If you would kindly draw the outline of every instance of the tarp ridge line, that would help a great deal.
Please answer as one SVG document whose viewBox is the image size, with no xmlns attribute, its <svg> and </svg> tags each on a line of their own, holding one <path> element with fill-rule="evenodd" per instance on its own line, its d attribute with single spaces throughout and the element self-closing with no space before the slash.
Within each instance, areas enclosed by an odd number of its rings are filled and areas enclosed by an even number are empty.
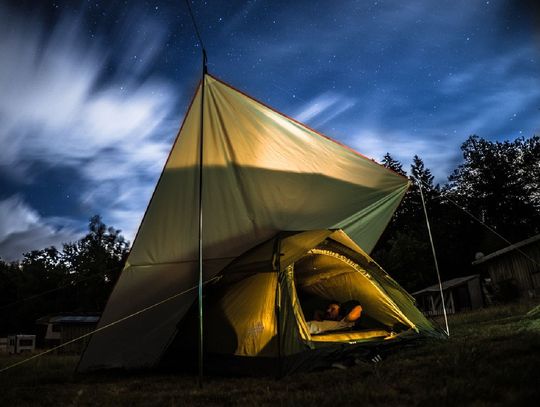
<svg viewBox="0 0 540 407">
<path fill-rule="evenodd" d="M 303 127 L 317 135 L 325 139 L 335 143 L 340 146 L 364 159 L 369 161 L 379 166 L 400 177 L 407 179 L 407 177 L 381 164 L 375 160 L 336 140 L 324 134 L 293 118 L 283 113 L 261 101 L 246 93 L 240 90 L 221 79 L 212 74 L 207 74 L 212 78 L 233 90 L 239 93 L 270 110 Z"/>
</svg>

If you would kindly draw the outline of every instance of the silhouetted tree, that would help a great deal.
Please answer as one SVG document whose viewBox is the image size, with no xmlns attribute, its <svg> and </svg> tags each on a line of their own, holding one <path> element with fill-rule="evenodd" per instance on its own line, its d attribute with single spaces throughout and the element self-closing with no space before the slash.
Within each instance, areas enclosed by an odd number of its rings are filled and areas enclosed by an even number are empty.
<svg viewBox="0 0 540 407">
<path fill-rule="evenodd" d="M 419 179 L 426 184 L 422 186 L 431 207 L 439 202 L 431 199 L 434 194 L 438 193 L 438 186 L 433 185 L 433 176 L 419 157 L 415 155 L 411 169 L 411 175 L 409 188 L 396 212 L 373 252 L 373 257 L 401 284 L 407 289 L 412 290 L 419 288 L 431 283 L 434 277 L 432 256 L 423 213 L 423 208 L 418 187 Z M 406 175 L 401 163 L 393 158 L 388 152 L 383 159 L 383 165 L 401 174 Z"/>
<path fill-rule="evenodd" d="M 383 157 L 382 161 L 382 165 L 388 168 L 401 175 L 405 176 L 407 175 L 405 171 L 403 169 L 402 163 L 392 157 L 390 153 L 387 152 Z"/>
<path fill-rule="evenodd" d="M 69 266 L 71 280 L 74 285 L 77 294 L 73 301 L 73 309 L 89 311 L 98 311 L 102 310 L 111 291 L 118 277 L 127 256 L 129 244 L 117 230 L 104 224 L 100 217 L 96 215 L 89 220 L 89 233 L 77 242 L 65 244 L 63 251 L 63 263 Z"/>
<path fill-rule="evenodd" d="M 463 161 L 449 178 L 449 183 L 442 188 L 433 184 L 433 175 L 418 156 L 414 157 L 410 172 L 412 184 L 373 253 L 374 257 L 401 283 L 407 288 L 414 289 L 434 282 L 433 261 L 418 186 L 422 185 L 443 280 L 477 272 L 471 265 L 475 252 L 489 253 L 508 244 L 472 218 L 466 212 L 470 213 L 511 241 L 517 241 L 531 236 L 540 232 L 540 139 L 537 135 L 529 139 L 520 138 L 513 141 L 493 142 L 472 135 L 462 144 Z M 403 167 L 387 153 L 382 164 L 395 170 Z"/>
<path fill-rule="evenodd" d="M 35 320 L 44 315 L 61 312 L 73 312 L 101 311 L 117 279 L 127 257 L 129 244 L 117 230 L 104 224 L 99 216 L 93 216 L 89 223 L 89 233 L 78 241 L 64 244 L 62 252 L 53 247 L 24 253 L 23 259 L 19 262 L 6 263 L 0 259 L 0 333 L 30 332 L 34 329 Z"/>
<path fill-rule="evenodd" d="M 525 191 L 528 195 L 537 212 L 540 212 L 540 136 L 534 136 L 529 139 L 519 139 L 515 141 L 522 144 L 523 154 L 521 158 L 521 164 L 517 175 L 524 178 L 523 184 Z"/>
<path fill-rule="evenodd" d="M 461 146 L 464 162 L 454 171 L 445 190 L 445 194 L 502 235 L 513 241 L 521 240 L 540 232 L 540 206 L 538 202 L 540 185 L 540 153 L 539 140 L 536 136 L 528 140 L 520 138 L 513 141 L 493 142 L 472 135 Z M 498 247 L 508 245 L 503 240 L 494 238 Z M 495 244 L 492 237 L 492 245 Z"/>
</svg>

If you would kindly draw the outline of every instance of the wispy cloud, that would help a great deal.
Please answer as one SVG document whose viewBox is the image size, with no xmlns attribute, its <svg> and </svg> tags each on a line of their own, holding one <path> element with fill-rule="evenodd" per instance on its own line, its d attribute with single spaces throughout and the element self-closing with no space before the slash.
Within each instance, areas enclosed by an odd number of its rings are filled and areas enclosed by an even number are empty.
<svg viewBox="0 0 540 407">
<path fill-rule="evenodd" d="M 0 6 L 0 86 L 2 93 L 0 100 L 0 167 L 5 171 L 32 183 L 32 168 L 61 166 L 70 168 L 82 178 L 80 203 L 87 208 L 88 214 L 101 213 L 110 223 L 127 217 L 118 213 L 128 212 L 132 218 L 140 218 L 150 194 L 147 180 L 156 178 L 165 159 L 178 124 L 178 117 L 172 112 L 180 96 L 165 80 L 147 73 L 165 39 L 165 29 L 134 15 L 129 15 L 117 24 L 118 37 L 123 39 L 120 47 L 107 46 L 98 33 L 92 41 L 85 32 L 85 26 L 79 15 L 66 12 L 50 32 L 45 32 L 42 26 L 30 16 L 20 16 Z M 21 208 L 19 213 L 28 215 L 26 224 L 22 215 L 10 219 L 10 227 L 14 228 L 14 222 L 21 222 L 21 230 L 13 232 L 9 240 L 3 240 L 2 245 L 8 252 L 25 247 L 38 248 L 40 243 L 44 245 L 56 243 L 64 234 L 40 221 L 37 213 L 21 201 L 11 201 L 11 207 Z M 127 178 L 132 189 L 145 193 L 136 197 L 137 206 L 127 199 L 114 201 L 109 198 L 98 201 L 87 198 L 104 183 L 112 191 L 122 190 Z M 131 238 L 135 228 L 131 220 L 127 237 Z M 33 229 L 38 231 L 30 239 L 25 233 Z M 16 243 L 22 239 L 27 239 L 29 243 Z M 111 75 L 111 66 L 116 67 Z"/>
<path fill-rule="evenodd" d="M 509 52 L 491 57 L 465 67 L 447 78 L 441 83 L 440 92 L 447 97 L 448 108 L 440 111 L 437 117 L 442 128 L 455 128 L 459 134 L 471 134 L 475 133 L 485 137 L 500 138 L 512 138 L 523 134 L 529 136 L 540 128 L 536 119 L 538 106 L 540 105 L 540 78 L 526 73 L 528 67 L 531 63 L 531 56 L 535 52 L 527 47 L 520 47 Z M 521 69 L 526 72 L 520 74 L 516 73 Z"/>
<path fill-rule="evenodd" d="M 52 246 L 61 247 L 62 243 L 73 241 L 80 237 L 81 231 L 70 227 L 66 227 L 64 223 L 70 223 L 62 219 L 54 218 L 43 218 L 33 209 L 18 196 L 13 196 L 4 200 L 0 201 L 0 258 L 10 261 L 20 258 L 23 253 L 36 249 Z"/>
<path fill-rule="evenodd" d="M 99 207 L 103 202 L 107 203 L 106 221 L 122 229 L 122 234 L 132 241 L 136 232 L 157 180 L 157 173 L 155 179 L 150 179 L 143 182 L 135 178 L 126 177 L 121 183 L 114 180 L 106 180 L 92 185 L 83 192 L 80 197 L 82 204 L 90 208 Z"/>
<path fill-rule="evenodd" d="M 0 140 L 5 147 L 0 154 L 0 162 L 18 168 L 18 164 L 32 159 L 52 164 L 60 163 L 76 166 L 88 158 L 98 155 L 103 151 L 116 152 L 116 160 L 127 165 L 131 158 L 125 153 L 135 146 L 143 146 L 148 142 L 153 150 L 161 148 L 151 138 L 153 133 L 170 113 L 177 96 L 171 93 L 167 84 L 156 78 L 135 82 L 131 66 L 124 62 L 131 85 L 125 85 L 124 81 L 102 84 L 97 80 L 105 73 L 106 65 L 109 61 L 109 52 L 100 44 L 88 44 L 77 27 L 78 22 L 66 14 L 43 45 L 42 33 L 26 21 L 9 20 L 0 25 L 0 53 L 4 60 L 0 66 L 3 94 L 0 100 Z M 131 44 L 126 44 L 130 56 L 136 44 L 145 53 L 143 44 L 134 36 Z M 18 26 L 30 27 L 26 30 L 15 29 Z M 139 66 L 138 61 L 131 65 Z M 149 59 L 152 54 L 147 52 Z"/>
<path fill-rule="evenodd" d="M 355 100 L 351 98 L 334 93 L 328 92 L 316 97 L 312 100 L 304 104 L 295 114 L 295 118 L 302 122 L 308 123 L 314 127 L 319 127 L 323 125 L 349 109 L 355 105 Z"/>
<path fill-rule="evenodd" d="M 435 177 L 435 182 L 440 183 L 446 182 L 446 178 L 451 172 L 458 155 L 457 150 L 453 147 L 453 141 L 448 141 L 447 137 L 433 137 L 438 134 L 435 129 L 423 136 L 416 134 L 413 136 L 403 131 L 397 131 L 391 132 L 374 128 L 370 129 L 366 128 L 356 133 L 350 138 L 349 143 L 352 147 L 362 152 L 367 156 L 380 162 L 385 153 L 389 153 L 403 164 L 403 168 L 408 172 L 414 156 L 419 155 L 423 160 L 427 167 L 431 170 Z M 448 151 L 455 150 L 454 154 Z"/>
<path fill-rule="evenodd" d="M 407 87 L 391 89 L 386 85 L 369 91 L 356 104 L 354 111 L 359 113 L 356 118 L 344 117 L 347 142 L 368 155 L 380 160 L 384 153 L 389 152 L 408 166 L 415 154 L 420 155 L 436 176 L 437 182 L 444 183 L 461 159 L 460 145 L 469 135 L 474 134 L 491 139 L 510 139 L 520 136 L 530 136 L 540 130 L 537 112 L 540 105 L 540 79 L 526 70 L 535 63 L 534 51 L 526 46 L 486 56 L 452 71 L 437 84 L 433 85 L 430 92 L 423 92 L 417 87 L 409 95 Z"/>
</svg>

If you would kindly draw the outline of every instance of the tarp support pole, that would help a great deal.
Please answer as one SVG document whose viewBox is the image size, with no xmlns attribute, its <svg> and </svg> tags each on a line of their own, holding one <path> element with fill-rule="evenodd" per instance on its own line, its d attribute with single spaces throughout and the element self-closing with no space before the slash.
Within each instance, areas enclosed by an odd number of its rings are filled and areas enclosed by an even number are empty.
<svg viewBox="0 0 540 407">
<path fill-rule="evenodd" d="M 446 329 L 446 333 L 449 337 L 449 328 L 444 296 L 441 278 L 439 270 L 437 258 L 434 244 L 427 211 L 421 183 L 421 180 L 417 180 L 424 212 L 431 246 L 435 267 L 438 279 L 439 286 L 442 304 L 445 323 Z"/>
<path fill-rule="evenodd" d="M 203 212 L 202 208 L 203 192 L 203 141 L 204 107 L 205 76 L 207 73 L 207 56 L 204 44 L 201 36 L 193 13 L 190 4 L 189 0 L 186 0 L 185 2 L 192 20 L 196 35 L 201 47 L 202 53 L 202 70 L 201 93 L 200 137 L 199 162 L 199 214 L 199 271 L 198 294 L 199 328 L 199 344 L 198 357 L 199 379 L 198 377 L 199 387 L 202 387 L 203 379 L 203 298 L 202 294 L 203 282 L 203 255 L 202 250 L 203 222 Z"/>
<path fill-rule="evenodd" d="M 199 259 L 198 303 L 199 323 L 199 336 L 198 359 L 198 379 L 199 387 L 202 387 L 203 381 L 203 348 L 204 340 L 203 333 L 203 149 L 204 119 L 204 106 L 205 84 L 205 76 L 207 72 L 207 60 L 205 51 L 203 48 L 203 63 L 201 87 L 201 104 L 200 127 L 199 165 L 199 239 L 198 245 Z"/>
</svg>

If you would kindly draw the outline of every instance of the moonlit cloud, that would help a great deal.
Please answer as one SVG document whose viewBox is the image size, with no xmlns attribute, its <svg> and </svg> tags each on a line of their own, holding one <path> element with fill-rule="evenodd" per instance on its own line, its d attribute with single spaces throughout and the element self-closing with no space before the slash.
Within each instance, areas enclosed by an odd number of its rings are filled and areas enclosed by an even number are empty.
<svg viewBox="0 0 540 407">
<path fill-rule="evenodd" d="M 124 89 L 121 83 L 98 84 L 98 78 L 103 74 L 108 53 L 101 44 L 89 46 L 74 26 L 79 22 L 67 16 L 57 26 L 43 47 L 39 30 L 15 30 L 15 26 L 22 23 L 18 21 L 12 21 L 2 25 L 0 53 L 3 57 L 0 72 L 4 93 L 0 99 L 0 140 L 10 153 L 0 155 L 1 163 L 14 165 L 15 170 L 19 163 L 29 160 L 39 160 L 53 165 L 60 162 L 76 166 L 86 159 L 97 155 L 106 150 L 116 153 L 116 158 L 122 164 L 129 164 L 130 158 L 125 152 L 135 145 L 144 146 L 147 142 L 152 144 L 151 135 L 169 114 L 176 98 L 170 91 L 167 84 L 157 79 L 149 79 Z M 119 178 L 126 173 L 118 173 Z M 134 46 L 127 44 L 128 49 Z"/>
<path fill-rule="evenodd" d="M 306 104 L 296 113 L 295 118 L 302 122 L 308 123 L 315 127 L 321 126 L 352 107 L 356 103 L 353 99 L 335 94 L 331 93 L 324 93 Z"/>
<path fill-rule="evenodd" d="M 127 177 L 123 182 L 108 181 L 104 181 L 94 184 L 81 195 L 81 202 L 90 208 L 94 208 L 100 206 L 103 202 L 107 202 L 107 221 L 117 227 L 122 229 L 122 234 L 131 241 L 134 238 L 142 216 L 158 178 L 143 182 Z"/>
<path fill-rule="evenodd" d="M 2 93 L 0 100 L 0 168 L 14 176 L 32 183 L 33 174 L 30 168 L 37 165 L 53 167 L 59 165 L 70 168 L 82 178 L 80 202 L 89 214 L 101 213 L 106 221 L 122 227 L 130 240 L 150 196 L 149 180 L 155 181 L 166 157 L 179 120 L 170 120 L 179 96 L 177 89 L 174 94 L 169 84 L 159 77 L 145 74 L 165 40 L 164 29 L 130 16 L 117 28 L 125 40 L 120 49 L 110 49 L 98 36 L 91 42 L 85 34 L 80 16 L 67 11 L 48 34 L 33 17 L 14 16 L 0 6 L 0 86 Z M 16 250 L 36 248 L 51 244 L 58 244 L 63 237 L 73 237 L 72 233 L 61 233 L 26 204 L 9 200 L 20 215 L 8 219 L 1 245 L 11 257 Z M 141 193 L 136 199 L 110 199 L 120 191 L 125 191 L 126 184 L 134 191 Z M 107 199 L 93 200 L 87 197 L 100 194 L 100 186 L 105 184 L 111 194 Z M 113 59 L 120 68 L 108 81 L 102 81 Z M 133 33 L 133 26 L 143 27 Z M 13 229 L 8 240 L 6 231 Z M 167 131 L 165 139 L 159 131 Z M 22 239 L 26 239 L 23 245 L 16 243 Z M 27 236 L 30 230 L 34 238 Z"/>
<path fill-rule="evenodd" d="M 435 138 L 432 136 L 421 137 L 417 136 L 413 137 L 405 132 L 397 132 L 391 133 L 383 131 L 379 129 L 365 129 L 351 137 L 350 143 L 352 147 L 368 156 L 380 161 L 386 153 L 390 153 L 394 159 L 399 160 L 403 165 L 403 169 L 409 173 L 414 155 L 419 155 L 423 160 L 427 167 L 431 169 L 437 183 L 444 183 L 448 174 L 450 174 L 453 168 L 452 160 L 449 160 L 448 143 L 444 137 Z"/>
<path fill-rule="evenodd" d="M 489 135 L 495 138 L 506 138 L 527 135 L 531 132 L 538 131 L 540 127 L 535 119 L 535 114 L 540 103 L 540 78 L 536 76 L 515 75 L 515 70 L 530 65 L 533 51 L 525 46 L 499 56 L 487 59 L 480 63 L 473 64 L 446 78 L 441 85 L 441 91 L 449 96 L 454 102 L 454 108 L 439 115 L 441 126 L 445 128 L 453 127 L 457 129 L 459 134 L 470 134 Z M 527 134 L 522 131 L 528 129 Z"/>
<path fill-rule="evenodd" d="M 54 226 L 54 224 L 65 223 L 62 219 L 43 219 L 35 210 L 30 207 L 18 196 L 13 196 L 0 202 L 0 258 L 10 261 L 20 258 L 21 254 L 36 249 L 52 246 L 61 247 L 62 243 L 76 240 L 80 236 L 80 231 L 63 226 Z"/>
</svg>

